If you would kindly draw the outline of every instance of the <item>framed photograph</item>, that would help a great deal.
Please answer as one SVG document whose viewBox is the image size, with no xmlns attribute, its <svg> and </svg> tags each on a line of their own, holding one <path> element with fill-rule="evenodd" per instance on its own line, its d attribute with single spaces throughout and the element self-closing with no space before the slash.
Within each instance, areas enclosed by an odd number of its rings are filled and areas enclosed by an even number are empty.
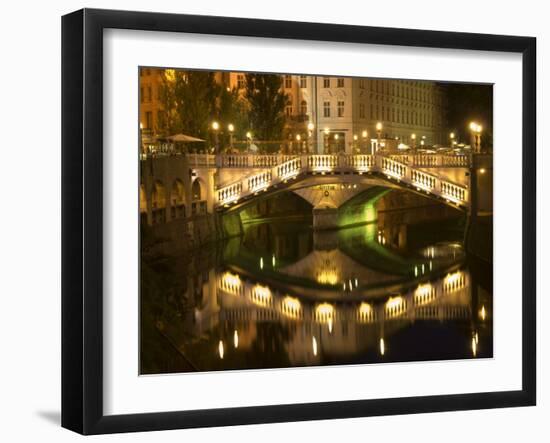
<svg viewBox="0 0 550 443">
<path fill-rule="evenodd" d="M 536 405 L 536 320 L 535 38 L 231 18 L 84 9 L 65 16 L 62 21 L 62 253 L 62 426 L 83 434 L 93 434 Z"/>
</svg>

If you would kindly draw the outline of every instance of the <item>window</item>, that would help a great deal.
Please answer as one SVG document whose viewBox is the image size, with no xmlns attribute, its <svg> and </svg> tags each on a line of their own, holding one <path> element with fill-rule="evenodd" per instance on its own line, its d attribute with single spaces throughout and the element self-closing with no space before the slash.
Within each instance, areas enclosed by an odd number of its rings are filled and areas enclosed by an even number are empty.
<svg viewBox="0 0 550 443">
<path fill-rule="evenodd" d="M 300 114 L 303 115 L 307 115 L 307 102 L 304 100 L 302 100 L 300 104 Z"/>
<path fill-rule="evenodd" d="M 389 121 L 390 121 L 390 108 L 387 108 L 386 113 L 386 120 Z"/>
<path fill-rule="evenodd" d="M 290 99 L 285 107 L 285 113 L 287 117 L 290 117 L 292 114 L 293 113 L 292 102 L 291 103 Z"/>
<path fill-rule="evenodd" d="M 339 100 L 337 103 L 337 113 L 338 117 L 343 117 L 344 115 L 344 101 Z"/>
<path fill-rule="evenodd" d="M 360 103 L 359 108 L 359 118 L 365 118 L 365 105 L 362 103 Z"/>
<path fill-rule="evenodd" d="M 300 76 L 300 88 L 307 88 L 307 77 L 305 76 Z"/>
<path fill-rule="evenodd" d="M 344 87 L 344 79 L 342 78 L 338 78 L 337 81 L 337 87 L 342 88 Z"/>
<path fill-rule="evenodd" d="M 140 89 L 140 101 L 142 104 L 145 100 L 144 93 L 144 89 L 142 86 Z"/>
<path fill-rule="evenodd" d="M 148 100 L 146 101 L 151 102 L 152 100 L 152 87 L 150 86 L 148 86 L 147 89 Z"/>
<path fill-rule="evenodd" d="M 323 80 L 323 87 L 326 88 L 330 88 L 330 78 L 328 77 L 324 77 Z"/>
<path fill-rule="evenodd" d="M 152 113 L 151 111 L 147 111 L 145 114 L 145 128 L 147 129 L 151 129 L 152 125 Z"/>
<path fill-rule="evenodd" d="M 395 109 L 392 108 L 392 116 L 391 121 L 394 122 L 395 122 Z"/>
<path fill-rule="evenodd" d="M 285 89 L 290 89 L 292 86 L 292 79 L 291 75 L 285 75 L 284 80 L 284 85 Z"/>
<path fill-rule="evenodd" d="M 330 102 L 328 101 L 324 101 L 323 103 L 323 107 L 324 117 L 330 117 Z"/>
<path fill-rule="evenodd" d="M 360 78 L 359 81 L 359 88 L 361 89 L 365 89 L 365 80 L 362 78 Z"/>
<path fill-rule="evenodd" d="M 371 102 L 370 107 L 370 118 L 372 119 L 374 118 L 373 105 Z"/>
<path fill-rule="evenodd" d="M 245 79 L 243 74 L 238 74 L 237 77 L 237 88 L 239 89 L 243 89 L 245 86 Z"/>
</svg>

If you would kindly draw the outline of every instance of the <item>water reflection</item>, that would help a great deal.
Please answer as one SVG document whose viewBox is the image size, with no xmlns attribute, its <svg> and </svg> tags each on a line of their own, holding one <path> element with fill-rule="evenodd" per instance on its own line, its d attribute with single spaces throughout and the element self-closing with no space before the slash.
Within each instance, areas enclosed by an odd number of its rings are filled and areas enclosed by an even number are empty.
<svg viewBox="0 0 550 443">
<path fill-rule="evenodd" d="M 492 326 L 489 320 L 492 298 L 489 287 L 469 263 L 458 238 L 434 239 L 431 225 L 415 226 L 413 230 L 400 227 L 389 229 L 376 223 L 328 233 L 313 233 L 309 224 L 251 224 L 242 237 L 231 239 L 206 257 L 191 256 L 161 271 L 163 276 L 170 275 L 175 288 L 172 303 L 179 298 L 180 304 L 166 306 L 166 300 L 158 306 L 144 297 L 145 310 L 154 305 L 157 330 L 171 345 L 171 352 L 176 352 L 169 364 L 161 365 L 166 372 L 199 371 L 422 360 L 491 357 L 492 353 Z M 156 348 L 157 359 L 169 358 Z M 164 371 L 157 366 L 151 372 Z M 422 228 L 429 234 L 423 237 Z"/>
</svg>

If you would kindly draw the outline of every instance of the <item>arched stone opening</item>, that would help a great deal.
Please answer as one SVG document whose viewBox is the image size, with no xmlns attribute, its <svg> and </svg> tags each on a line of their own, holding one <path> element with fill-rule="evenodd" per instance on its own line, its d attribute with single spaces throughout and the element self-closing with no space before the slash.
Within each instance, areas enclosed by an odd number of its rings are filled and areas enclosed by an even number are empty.
<svg viewBox="0 0 550 443">
<path fill-rule="evenodd" d="M 142 184 L 140 184 L 139 191 L 139 205 L 140 219 L 142 223 L 147 223 L 147 212 L 148 208 L 147 201 L 147 195 L 145 190 L 145 186 Z"/>
<path fill-rule="evenodd" d="M 171 219 L 186 218 L 185 196 L 183 183 L 180 179 L 176 179 L 172 186 L 170 198 L 171 208 Z"/>
<path fill-rule="evenodd" d="M 191 188 L 192 210 L 192 215 L 202 214 L 206 214 L 206 188 L 204 182 L 200 178 L 196 178 L 193 182 Z"/>
<path fill-rule="evenodd" d="M 152 220 L 153 224 L 157 224 L 166 222 L 166 190 L 164 184 L 160 181 L 156 181 L 153 186 L 151 202 L 152 210 Z"/>
</svg>

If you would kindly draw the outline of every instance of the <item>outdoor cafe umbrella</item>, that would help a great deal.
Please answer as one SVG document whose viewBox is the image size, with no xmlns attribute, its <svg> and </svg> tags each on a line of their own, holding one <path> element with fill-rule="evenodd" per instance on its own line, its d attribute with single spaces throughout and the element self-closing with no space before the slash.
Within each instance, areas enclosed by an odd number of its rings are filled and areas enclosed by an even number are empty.
<svg viewBox="0 0 550 443">
<path fill-rule="evenodd" d="M 205 142 L 205 140 L 191 136 L 181 133 L 179 133 L 174 135 L 166 137 L 166 140 L 173 142 L 175 144 L 182 143 Z"/>
<path fill-rule="evenodd" d="M 191 142 L 204 142 L 205 140 L 187 135 L 182 133 L 179 133 L 174 135 L 167 137 L 167 139 L 173 142 L 184 142 L 182 143 Z"/>
</svg>

